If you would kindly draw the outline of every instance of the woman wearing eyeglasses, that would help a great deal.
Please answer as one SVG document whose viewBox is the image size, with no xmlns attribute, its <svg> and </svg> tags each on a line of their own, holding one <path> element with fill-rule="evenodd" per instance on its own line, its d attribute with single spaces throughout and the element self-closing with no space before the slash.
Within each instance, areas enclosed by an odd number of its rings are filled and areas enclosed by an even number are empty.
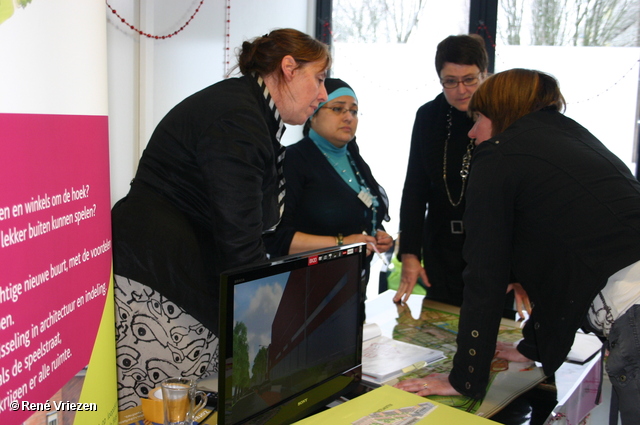
<svg viewBox="0 0 640 425">
<path fill-rule="evenodd" d="M 466 266 L 461 253 L 466 233 L 462 221 L 465 205 L 465 192 L 470 162 L 474 146 L 467 134 L 474 124 L 467 114 L 468 105 L 472 95 L 487 75 L 488 57 L 481 36 L 475 35 L 449 36 L 438 44 L 435 62 L 443 92 L 433 100 L 420 107 L 417 112 L 412 135 L 411 147 L 401 204 L 400 217 L 399 259 L 402 263 L 401 281 L 394 300 L 408 299 L 419 278 L 427 288 L 427 298 L 455 305 L 461 305 L 463 289 L 462 272 Z M 504 313 L 510 315 L 513 297 Z"/>
<path fill-rule="evenodd" d="M 496 357 L 518 362 L 533 360 L 541 363 L 545 376 L 552 376 L 565 360 L 579 328 L 592 331 L 606 342 L 608 353 L 606 367 L 613 389 L 609 423 L 618 424 L 618 406 L 622 425 L 639 424 L 640 408 L 640 243 L 640 184 L 629 168 L 584 127 L 564 115 L 565 100 L 554 77 L 536 70 L 512 69 L 489 77 L 474 95 L 469 107 L 477 121 L 469 134 L 476 140 L 465 218 L 469 229 L 464 251 L 469 264 L 465 270 L 465 301 L 460 311 L 456 352 L 450 374 L 432 374 L 424 378 L 403 380 L 395 386 L 422 396 L 462 394 L 480 400 L 486 394 L 492 360 Z M 514 345 L 496 342 L 500 318 L 498 313 L 511 270 L 515 271 L 536 304 L 522 331 L 523 339 Z M 534 423 L 533 412 L 524 422 L 517 418 L 519 423 Z"/>
<path fill-rule="evenodd" d="M 342 80 L 329 78 L 324 81 L 329 100 L 322 103 L 306 124 L 303 139 L 287 148 L 284 164 L 284 172 L 286 180 L 286 202 L 282 220 L 274 235 L 265 237 L 265 242 L 272 257 L 300 252 L 331 246 L 361 242 L 367 243 L 368 255 L 375 249 L 385 253 L 392 245 L 392 238 L 383 230 L 382 221 L 388 221 L 388 202 L 385 191 L 375 180 L 368 165 L 360 155 L 355 139 L 359 119 L 357 98 L 351 87 Z"/>
</svg>

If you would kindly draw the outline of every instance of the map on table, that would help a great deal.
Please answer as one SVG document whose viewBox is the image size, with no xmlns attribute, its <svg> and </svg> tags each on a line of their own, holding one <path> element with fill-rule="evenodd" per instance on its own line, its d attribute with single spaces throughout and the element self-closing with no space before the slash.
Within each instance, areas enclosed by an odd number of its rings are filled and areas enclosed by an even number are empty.
<svg viewBox="0 0 640 425">
<path fill-rule="evenodd" d="M 415 320 L 407 304 L 396 304 L 398 311 L 397 322 L 393 329 L 393 338 L 398 340 L 439 350 L 445 353 L 446 358 L 433 364 L 407 374 L 395 380 L 386 383 L 392 385 L 399 380 L 423 377 L 433 373 L 448 373 L 452 368 L 453 357 L 457 349 L 456 340 L 459 319 L 458 308 L 424 299 L 419 317 Z M 429 396 L 428 398 L 479 416 L 487 417 L 497 412 L 519 395 L 535 386 L 545 378 L 541 368 L 535 367 L 535 363 L 517 363 L 495 358 L 492 364 L 487 395 L 484 400 L 475 400 L 465 396 Z M 515 343 L 523 337 L 519 323 L 513 320 L 503 319 L 499 331 L 498 341 Z"/>
</svg>

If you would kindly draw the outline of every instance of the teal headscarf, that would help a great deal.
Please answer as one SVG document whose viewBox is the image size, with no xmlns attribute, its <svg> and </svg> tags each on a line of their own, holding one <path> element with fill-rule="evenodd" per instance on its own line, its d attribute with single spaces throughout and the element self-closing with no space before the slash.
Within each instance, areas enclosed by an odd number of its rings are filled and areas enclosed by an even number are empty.
<svg viewBox="0 0 640 425">
<path fill-rule="evenodd" d="M 319 104 L 318 109 L 319 109 L 328 102 L 338 97 L 347 95 L 353 97 L 357 102 L 357 98 L 352 88 L 346 83 L 343 80 L 334 78 L 327 78 L 324 83 L 328 94 L 328 97 L 327 101 Z"/>
</svg>

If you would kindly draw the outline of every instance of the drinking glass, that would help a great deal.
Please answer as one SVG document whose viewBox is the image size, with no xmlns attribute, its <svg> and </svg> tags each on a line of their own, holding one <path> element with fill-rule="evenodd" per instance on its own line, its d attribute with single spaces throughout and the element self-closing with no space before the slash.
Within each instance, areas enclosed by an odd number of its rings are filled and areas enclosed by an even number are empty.
<svg viewBox="0 0 640 425">
<path fill-rule="evenodd" d="M 179 378 L 167 378 L 161 384 L 164 414 L 164 425 L 193 425 L 195 415 L 206 405 L 207 397 L 204 392 L 196 390 L 196 381 L 191 379 L 177 377 Z M 196 406 L 195 401 L 200 396 L 200 400 Z"/>
</svg>

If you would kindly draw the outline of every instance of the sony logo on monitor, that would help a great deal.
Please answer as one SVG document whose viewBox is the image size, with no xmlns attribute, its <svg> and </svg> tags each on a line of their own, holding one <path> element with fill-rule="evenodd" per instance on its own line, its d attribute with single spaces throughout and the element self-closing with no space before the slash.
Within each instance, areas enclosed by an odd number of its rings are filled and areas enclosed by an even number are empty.
<svg viewBox="0 0 640 425">
<path fill-rule="evenodd" d="M 305 404 L 308 400 L 308 398 L 306 398 L 298 402 L 298 406 L 302 406 L 300 405 Z"/>
</svg>

